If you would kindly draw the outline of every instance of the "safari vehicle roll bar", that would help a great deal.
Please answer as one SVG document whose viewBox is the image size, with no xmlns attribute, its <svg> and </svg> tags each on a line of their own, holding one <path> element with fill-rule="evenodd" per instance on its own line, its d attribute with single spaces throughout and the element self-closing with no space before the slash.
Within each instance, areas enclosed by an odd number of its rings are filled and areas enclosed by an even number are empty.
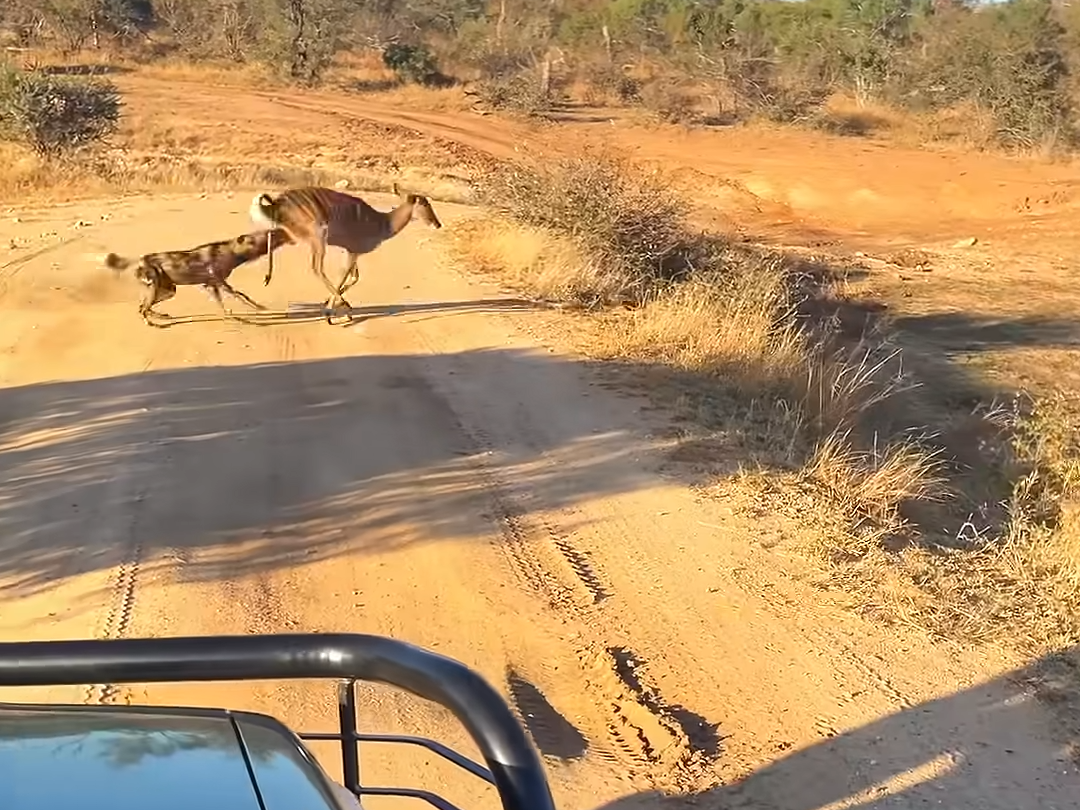
<svg viewBox="0 0 1080 810">
<path fill-rule="evenodd" d="M 399 640 L 367 634 L 276 634 L 264 635 L 18 642 L 0 643 L 0 686 L 32 686 L 224 681 L 271 679 L 336 678 L 345 681 L 339 685 L 339 733 L 299 733 L 303 740 L 341 741 L 345 787 L 357 795 L 399 795 L 423 799 L 443 809 L 453 806 L 428 791 L 402 788 L 366 788 L 360 784 L 358 742 L 396 742 L 421 746 L 496 786 L 504 810 L 554 810 L 554 803 L 539 757 L 505 701 L 483 677 L 462 663 Z M 448 708 L 466 728 L 486 761 L 486 768 L 439 743 L 421 737 L 361 733 L 357 729 L 354 683 L 358 681 L 378 682 L 399 688 Z"/>
</svg>

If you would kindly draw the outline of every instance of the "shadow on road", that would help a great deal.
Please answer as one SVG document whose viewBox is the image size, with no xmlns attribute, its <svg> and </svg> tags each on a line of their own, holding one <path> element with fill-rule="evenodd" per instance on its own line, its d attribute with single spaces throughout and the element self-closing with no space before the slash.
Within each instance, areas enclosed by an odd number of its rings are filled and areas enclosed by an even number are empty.
<svg viewBox="0 0 1080 810">
<path fill-rule="evenodd" d="M 479 379 L 530 380 L 541 385 L 566 362 L 544 353 L 488 350 L 446 355 L 371 356 L 150 372 L 110 378 L 0 389 L 0 590 L 16 595 L 39 592 L 67 576 L 112 567 L 123 548 L 140 546 L 150 565 L 156 555 L 182 561 L 180 576 L 190 580 L 232 578 L 333 557 L 449 538 L 493 534 L 506 507 L 493 493 L 492 476 L 542 496 L 554 508 L 635 486 L 626 459 L 641 448 L 622 434 L 582 432 L 587 422 L 559 419 L 558 433 L 532 434 L 513 447 L 489 448 L 462 426 L 460 415 L 434 381 L 475 387 Z M 527 409 L 510 389 L 501 394 L 499 411 L 519 420 Z M 470 402 L 490 400 L 486 393 Z"/>
<path fill-rule="evenodd" d="M 654 792 L 634 794 L 603 805 L 596 810 L 674 810 L 691 806 L 719 810 L 908 810 L 935 806 L 952 810 L 1063 810 L 1077 806 L 1080 789 L 1078 722 L 1080 707 L 1069 701 L 1066 680 L 1077 678 L 1080 650 L 1073 648 L 997 678 L 905 709 L 778 758 L 737 781 L 702 794 L 677 796 Z M 1031 714 L 1039 697 L 1055 704 L 1055 721 L 1046 712 L 1046 736 L 1058 740 L 1055 745 L 1031 744 Z"/>
<path fill-rule="evenodd" d="M 142 546 L 147 567 L 163 563 L 188 580 L 221 580 L 322 560 L 456 538 L 494 536 L 506 505 L 493 481 L 513 483 L 551 508 L 569 507 L 606 494 L 633 491 L 643 483 L 632 459 L 646 448 L 642 441 L 573 414 L 590 410 L 584 402 L 567 402 L 537 430 L 527 415 L 544 407 L 513 387 L 528 379 L 531 391 L 553 389 L 569 361 L 540 352 L 492 349 L 441 355 L 383 355 L 148 372 L 117 377 L 0 389 L 0 590 L 16 597 L 42 592 L 64 577 L 115 566 L 118 549 Z M 934 699 L 791 753 L 785 740 L 776 740 L 778 758 L 738 782 L 693 798 L 698 807 L 821 810 L 838 806 L 865 808 L 1075 808 L 1080 789 L 1071 759 L 1076 749 L 1069 683 L 1076 678 L 1075 654 L 1062 654 L 997 680 Z M 1064 740 L 1056 750 L 1032 744 L 1031 693 L 1044 697 L 1068 723 L 1052 730 Z M 607 805 L 605 810 L 676 806 L 689 798 L 642 794 Z M 520 423 L 520 441 L 496 448 L 485 443 L 483 426 L 502 419 L 501 435 Z M 566 733 L 567 756 L 577 752 L 581 744 Z M 463 398 L 479 409 L 462 419 Z M 531 699 L 526 684 L 515 684 L 520 699 Z"/>
</svg>

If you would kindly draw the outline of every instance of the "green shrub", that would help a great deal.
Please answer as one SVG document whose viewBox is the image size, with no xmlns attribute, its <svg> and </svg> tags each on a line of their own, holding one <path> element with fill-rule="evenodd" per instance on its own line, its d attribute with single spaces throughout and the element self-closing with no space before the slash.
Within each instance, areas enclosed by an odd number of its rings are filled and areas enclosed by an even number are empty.
<svg viewBox="0 0 1080 810">
<path fill-rule="evenodd" d="M 95 78 L 50 75 L 39 71 L 21 72 L 6 66 L 0 73 L 0 134 L 7 138 L 23 141 L 40 154 L 51 156 L 74 152 L 100 142 L 116 131 L 119 121 L 121 103 L 118 91 L 111 82 Z"/>
<path fill-rule="evenodd" d="M 990 113 L 996 125 L 998 142 L 1009 147 L 1031 147 L 1052 139 L 1073 140 L 1074 105 L 1068 88 L 1069 68 L 1062 46 L 1063 29 L 1051 12 L 1050 6 L 1030 0 L 1017 0 L 976 14 L 962 8 L 937 15 L 933 25 L 926 23 L 921 51 L 910 59 L 901 79 L 902 100 L 908 107 L 937 109 L 946 108 L 967 101 Z"/>
<path fill-rule="evenodd" d="M 382 57 L 385 66 L 394 72 L 398 79 L 404 82 L 425 85 L 437 84 L 443 78 L 434 56 L 425 45 L 392 43 L 383 50 Z"/>
</svg>

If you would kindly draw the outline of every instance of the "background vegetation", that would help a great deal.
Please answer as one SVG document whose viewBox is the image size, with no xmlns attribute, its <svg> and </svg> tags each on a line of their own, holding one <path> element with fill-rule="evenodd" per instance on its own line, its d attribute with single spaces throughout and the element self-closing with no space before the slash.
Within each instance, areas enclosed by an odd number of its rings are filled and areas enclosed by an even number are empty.
<svg viewBox="0 0 1080 810">
<path fill-rule="evenodd" d="M 267 66 L 281 79 L 308 85 L 319 84 L 340 52 L 376 49 L 402 83 L 440 84 L 459 79 L 475 81 L 477 93 L 490 105 L 535 114 L 570 98 L 603 105 L 646 107 L 670 121 L 728 121 L 760 116 L 776 122 L 799 122 L 855 134 L 872 127 L 882 108 L 925 115 L 963 114 L 963 128 L 978 126 L 987 145 L 1032 149 L 1071 149 L 1077 132 L 1075 65 L 1080 55 L 1080 9 L 1050 0 L 1017 0 L 989 5 L 947 0 L 518 0 L 379 0 L 357 4 L 346 0 L 10 0 L 0 7 L 0 25 L 11 48 L 51 47 L 68 52 L 98 48 L 145 60 L 165 57 Z M 840 111 L 829 100 L 840 93 L 856 102 Z"/>
</svg>

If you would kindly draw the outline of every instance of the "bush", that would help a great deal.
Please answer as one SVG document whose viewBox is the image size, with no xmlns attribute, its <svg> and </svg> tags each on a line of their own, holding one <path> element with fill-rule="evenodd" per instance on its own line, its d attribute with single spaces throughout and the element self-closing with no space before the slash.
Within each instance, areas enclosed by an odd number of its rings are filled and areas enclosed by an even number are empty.
<svg viewBox="0 0 1080 810">
<path fill-rule="evenodd" d="M 426 46 L 408 44 L 392 43 L 385 48 L 382 54 L 383 64 L 395 73 L 398 79 L 404 82 L 424 85 L 437 84 L 442 78 L 434 56 Z"/>
<path fill-rule="evenodd" d="M 907 107 L 941 109 L 971 101 L 991 115 L 996 126 L 996 140 L 1004 146 L 1028 148 L 1053 140 L 1071 141 L 1074 111 L 1068 84 L 1068 65 L 1060 47 L 1063 31 L 1046 6 L 1028 2 L 1016 2 L 978 14 L 958 9 L 939 15 L 932 27 L 928 25 L 921 51 L 904 69 L 900 99 Z"/>
<path fill-rule="evenodd" d="M 640 81 L 607 64 L 590 63 L 581 68 L 580 77 L 586 88 L 586 103 L 599 106 L 608 104 L 626 106 L 641 103 L 642 87 Z"/>
<path fill-rule="evenodd" d="M 3 136 L 25 142 L 39 154 L 53 156 L 76 151 L 100 142 L 117 130 L 121 103 L 118 91 L 111 82 L 95 78 L 50 75 L 39 71 L 21 72 L 6 67 L 0 74 L 0 117 L 3 121 Z"/>
<path fill-rule="evenodd" d="M 644 107 L 653 113 L 661 120 L 669 123 L 682 124 L 692 123 L 696 116 L 692 95 L 675 82 L 661 79 L 647 83 L 640 91 L 640 99 Z"/>
<path fill-rule="evenodd" d="M 492 109 L 510 111 L 529 116 L 538 116 L 549 108 L 549 100 L 542 87 L 538 77 L 532 72 L 522 72 L 515 74 L 481 79 L 476 85 L 476 93 L 482 103 Z"/>
<path fill-rule="evenodd" d="M 596 288 L 609 291 L 605 300 L 598 299 L 589 303 L 611 303 L 611 297 L 623 303 L 641 303 L 659 283 L 680 279 L 708 260 L 708 244 L 687 225 L 687 209 L 681 197 L 657 176 L 645 174 L 614 157 L 587 153 L 581 155 L 538 159 L 526 163 L 496 168 L 481 181 L 488 202 L 500 213 L 526 225 L 542 229 L 570 239 L 584 250 L 605 282 Z"/>
</svg>

